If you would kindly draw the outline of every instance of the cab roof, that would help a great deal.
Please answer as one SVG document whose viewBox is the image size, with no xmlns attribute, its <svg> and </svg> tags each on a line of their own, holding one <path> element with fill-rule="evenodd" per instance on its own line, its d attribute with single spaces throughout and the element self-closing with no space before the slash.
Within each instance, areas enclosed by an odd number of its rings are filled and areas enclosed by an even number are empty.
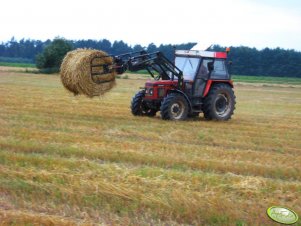
<svg viewBox="0 0 301 226">
<path fill-rule="evenodd" d="M 227 57 L 227 53 L 225 52 L 215 52 L 209 51 L 191 50 L 176 50 L 175 53 L 175 55 L 179 56 L 183 55 L 182 56 L 201 57 L 215 58 L 226 59 Z"/>
</svg>

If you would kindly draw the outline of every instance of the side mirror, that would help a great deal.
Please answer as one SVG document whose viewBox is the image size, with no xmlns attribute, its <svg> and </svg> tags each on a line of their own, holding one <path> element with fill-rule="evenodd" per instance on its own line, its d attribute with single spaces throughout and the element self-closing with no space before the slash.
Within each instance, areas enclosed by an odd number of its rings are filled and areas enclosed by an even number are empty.
<svg viewBox="0 0 301 226">
<path fill-rule="evenodd" d="M 214 70 L 214 67 L 213 62 L 208 62 L 207 65 L 207 67 L 209 71 L 210 72 Z"/>
<path fill-rule="evenodd" d="M 228 65 L 232 65 L 233 63 L 234 62 L 230 61 L 229 60 Z"/>
</svg>

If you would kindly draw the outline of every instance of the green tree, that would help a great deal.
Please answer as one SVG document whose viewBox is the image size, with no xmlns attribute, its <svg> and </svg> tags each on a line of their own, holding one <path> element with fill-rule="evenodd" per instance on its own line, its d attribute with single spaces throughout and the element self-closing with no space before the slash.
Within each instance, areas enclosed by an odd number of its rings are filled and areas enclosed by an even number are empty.
<svg viewBox="0 0 301 226">
<path fill-rule="evenodd" d="M 44 48 L 43 52 L 37 55 L 36 60 L 36 64 L 37 68 L 41 69 L 43 72 L 54 73 L 58 72 L 62 61 L 67 52 L 68 52 L 73 49 L 73 48 L 72 44 L 68 41 L 64 39 L 60 38 L 56 38 L 48 45 Z"/>
</svg>

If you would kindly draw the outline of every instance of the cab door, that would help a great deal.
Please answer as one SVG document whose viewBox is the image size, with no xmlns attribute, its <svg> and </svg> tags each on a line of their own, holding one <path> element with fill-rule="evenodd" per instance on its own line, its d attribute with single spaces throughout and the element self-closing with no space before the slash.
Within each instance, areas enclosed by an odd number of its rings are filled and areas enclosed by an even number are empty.
<svg viewBox="0 0 301 226">
<path fill-rule="evenodd" d="M 202 97 L 208 78 L 209 80 L 209 75 L 208 64 L 209 62 L 209 64 L 214 62 L 214 59 L 207 58 L 203 58 L 200 65 L 197 73 L 196 74 L 193 85 L 193 97 Z"/>
</svg>

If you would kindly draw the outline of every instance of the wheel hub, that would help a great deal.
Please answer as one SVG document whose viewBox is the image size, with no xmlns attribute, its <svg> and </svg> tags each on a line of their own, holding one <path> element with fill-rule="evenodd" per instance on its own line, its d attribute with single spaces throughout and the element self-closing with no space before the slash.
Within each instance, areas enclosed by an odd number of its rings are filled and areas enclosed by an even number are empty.
<svg viewBox="0 0 301 226">
<path fill-rule="evenodd" d="M 216 99 L 215 106 L 216 112 L 219 116 L 223 117 L 223 116 L 227 115 L 230 110 L 230 101 L 229 97 L 225 94 L 219 94 Z"/>
<path fill-rule="evenodd" d="M 171 109 L 171 113 L 174 119 L 178 119 L 181 118 L 182 115 L 184 111 L 184 108 L 182 103 L 179 102 L 177 103 L 172 104 Z"/>
</svg>

